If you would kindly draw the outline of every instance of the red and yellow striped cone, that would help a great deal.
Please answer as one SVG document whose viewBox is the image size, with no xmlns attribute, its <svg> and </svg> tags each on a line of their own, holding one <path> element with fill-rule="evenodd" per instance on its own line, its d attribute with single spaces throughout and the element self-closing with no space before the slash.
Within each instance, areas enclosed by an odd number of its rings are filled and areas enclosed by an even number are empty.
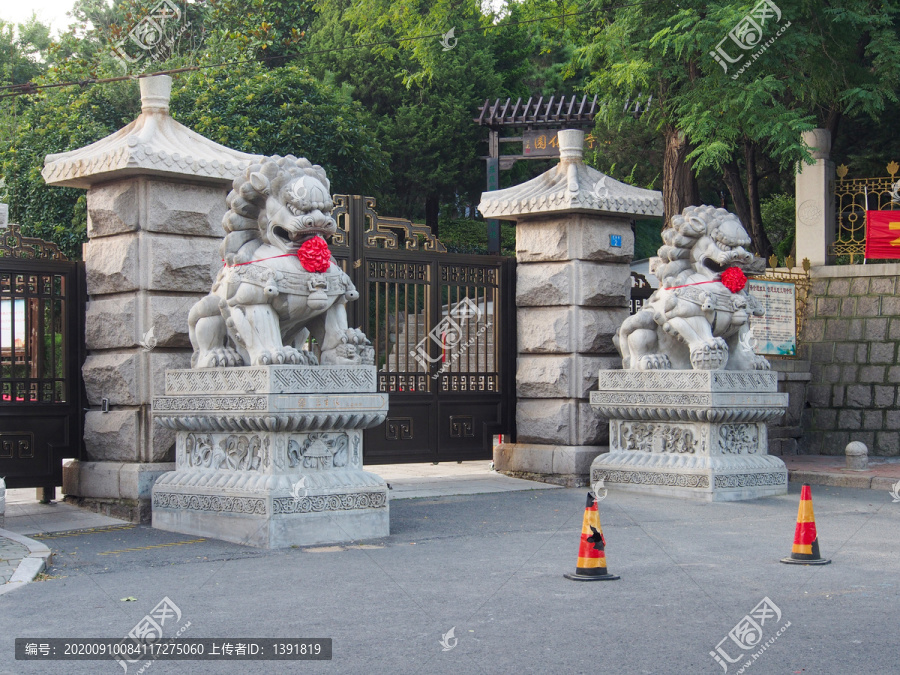
<svg viewBox="0 0 900 675">
<path fill-rule="evenodd" d="M 606 542 L 602 532 L 597 503 L 592 494 L 588 493 L 583 522 L 581 538 L 575 574 L 564 574 L 565 578 L 578 581 L 617 580 L 619 576 L 608 574 L 605 551 Z"/>
<path fill-rule="evenodd" d="M 831 560 L 822 558 L 820 554 L 811 495 L 811 486 L 805 483 L 802 487 L 797 522 L 791 556 L 787 558 L 783 558 L 781 562 L 791 564 L 817 565 L 828 564 Z"/>
</svg>

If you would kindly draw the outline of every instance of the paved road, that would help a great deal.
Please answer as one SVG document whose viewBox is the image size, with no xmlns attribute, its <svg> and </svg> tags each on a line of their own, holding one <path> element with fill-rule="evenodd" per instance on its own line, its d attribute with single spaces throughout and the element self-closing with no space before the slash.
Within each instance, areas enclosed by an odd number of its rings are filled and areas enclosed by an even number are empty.
<svg viewBox="0 0 900 675">
<path fill-rule="evenodd" d="M 333 637 L 335 658 L 329 662 L 154 662 L 146 673 L 724 673 L 709 653 L 766 596 L 779 608 L 780 620 L 770 614 L 762 627 L 764 644 L 787 622 L 791 623 L 745 673 L 898 673 L 897 629 L 900 610 L 900 506 L 884 491 L 814 487 L 813 496 L 822 551 L 835 562 L 823 567 L 786 566 L 777 561 L 790 552 L 800 488 L 792 486 L 789 496 L 732 504 L 699 504 L 613 492 L 600 504 L 610 570 L 623 578 L 618 582 L 576 583 L 561 577 L 574 569 L 584 503 L 585 490 L 548 490 L 394 501 L 391 537 L 350 546 L 264 551 L 137 527 L 42 539 L 56 552 L 50 578 L 0 598 L 0 673 L 123 673 L 116 663 L 91 661 L 38 663 L 13 660 L 13 637 L 118 637 L 124 635 L 166 596 L 183 612 L 180 622 L 166 624 L 166 634 L 189 621 L 182 637 Z M 444 652 L 439 640 L 454 626 L 457 646 Z M 722 648 L 735 659 L 740 649 L 728 638 Z"/>
</svg>

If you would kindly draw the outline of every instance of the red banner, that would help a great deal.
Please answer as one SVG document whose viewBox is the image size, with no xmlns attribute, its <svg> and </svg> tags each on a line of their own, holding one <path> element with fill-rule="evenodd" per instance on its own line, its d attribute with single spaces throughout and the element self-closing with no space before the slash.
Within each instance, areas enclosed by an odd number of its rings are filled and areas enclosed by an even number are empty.
<svg viewBox="0 0 900 675">
<path fill-rule="evenodd" d="M 866 211 L 866 237 L 865 258 L 870 259 L 900 259 L 900 210 L 887 211 L 882 210 L 878 211 Z"/>
</svg>

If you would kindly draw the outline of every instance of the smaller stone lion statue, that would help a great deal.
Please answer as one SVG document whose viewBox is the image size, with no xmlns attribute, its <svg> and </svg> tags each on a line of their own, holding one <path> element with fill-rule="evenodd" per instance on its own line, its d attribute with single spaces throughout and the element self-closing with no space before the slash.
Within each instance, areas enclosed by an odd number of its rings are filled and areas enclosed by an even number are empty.
<svg viewBox="0 0 900 675">
<path fill-rule="evenodd" d="M 333 235 L 338 227 L 332 215 L 333 205 L 325 170 L 302 157 L 265 157 L 249 167 L 235 181 L 225 203 L 229 209 L 222 221 L 227 234 L 219 250 L 225 264 L 218 274 L 210 294 L 196 303 L 189 312 L 189 333 L 194 352 L 191 363 L 193 368 L 290 363 L 315 365 L 319 361 L 313 352 L 302 348 L 311 334 L 321 349 L 321 364 L 328 365 L 373 364 L 375 351 L 362 331 L 348 327 L 346 303 L 360 297 L 355 287 L 331 256 L 325 240 Z"/>
<path fill-rule="evenodd" d="M 762 316 L 765 310 L 743 289 L 748 275 L 762 274 L 765 269 L 765 261 L 746 250 L 751 240 L 738 218 L 727 210 L 706 205 L 689 207 L 672 219 L 672 226 L 661 233 L 664 243 L 651 263 L 651 271 L 660 281 L 660 285 L 643 308 L 624 322 L 614 338 L 614 343 L 622 356 L 624 369 L 764 370 L 769 368 L 769 362 L 752 351 L 749 316 Z"/>
</svg>

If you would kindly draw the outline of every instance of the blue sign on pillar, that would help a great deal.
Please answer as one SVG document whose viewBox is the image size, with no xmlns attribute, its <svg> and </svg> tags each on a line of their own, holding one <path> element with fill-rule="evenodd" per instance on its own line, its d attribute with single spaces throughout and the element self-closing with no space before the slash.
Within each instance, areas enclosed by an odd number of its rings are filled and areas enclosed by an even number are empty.
<svg viewBox="0 0 900 675">
<path fill-rule="evenodd" d="M 610 247 L 622 247 L 622 235 L 610 235 Z"/>
</svg>

